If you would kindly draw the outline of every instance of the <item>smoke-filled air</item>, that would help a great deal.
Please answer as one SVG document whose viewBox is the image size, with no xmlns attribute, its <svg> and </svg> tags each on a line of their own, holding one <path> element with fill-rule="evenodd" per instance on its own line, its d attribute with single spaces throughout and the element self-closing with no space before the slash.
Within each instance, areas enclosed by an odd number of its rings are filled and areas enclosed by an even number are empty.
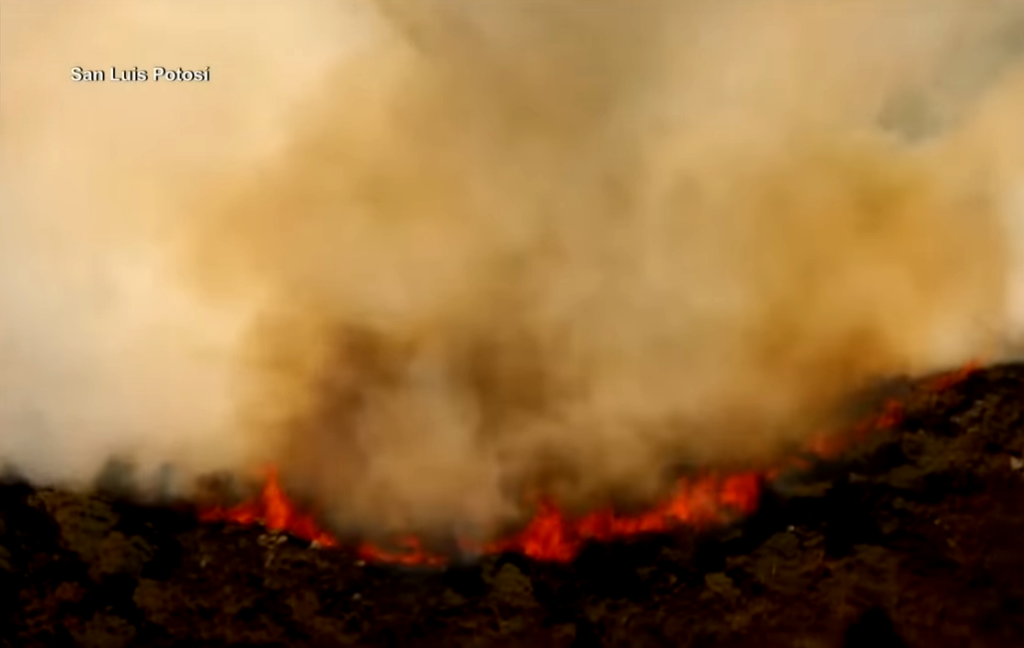
<svg viewBox="0 0 1024 648">
<path fill-rule="evenodd" d="M 528 493 L 548 493 L 569 509 L 654 498 L 680 469 L 765 464 L 841 420 L 852 396 L 893 376 L 916 376 L 973 361 L 997 362 L 1019 352 L 1024 320 L 1024 8 L 1019 1 L 393 0 L 109 0 L 101 2 L 2 0 L 0 30 L 0 459 L 35 483 L 88 486 L 113 457 L 135 463 L 143 494 L 171 472 L 183 493 L 201 476 L 222 472 L 246 477 L 273 463 L 287 486 L 340 530 L 492 533 L 520 518 Z M 150 70 L 148 82 L 75 82 L 74 69 Z M 153 80 L 152 67 L 211 70 L 207 82 Z"/>
</svg>

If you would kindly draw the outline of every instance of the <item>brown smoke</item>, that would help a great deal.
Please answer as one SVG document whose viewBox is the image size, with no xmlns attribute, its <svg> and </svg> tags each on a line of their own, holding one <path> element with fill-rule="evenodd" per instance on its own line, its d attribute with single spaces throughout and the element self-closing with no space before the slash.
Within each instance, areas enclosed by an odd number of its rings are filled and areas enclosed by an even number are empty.
<svg viewBox="0 0 1024 648">
<path fill-rule="evenodd" d="M 763 460 L 831 421 L 843 399 L 882 376 L 930 371 L 978 357 L 998 359 L 1021 326 L 1024 156 L 1024 12 L 1009 2 L 710 2 L 382 0 L 374 4 L 296 2 L 287 17 L 265 2 L 239 13 L 190 13 L 179 3 L 116 3 L 73 31 L 53 10 L 4 5 L 5 38 L 61 29 L 72 46 L 4 53 L 2 205 L 20 218 L 0 218 L 16 260 L 0 262 L 1 304 L 13 323 L 0 331 L 0 383 L 32 405 L 0 410 L 0 451 L 59 478 L 60 451 L 26 442 L 24 411 L 42 412 L 56 444 L 73 443 L 94 459 L 119 451 L 200 470 L 277 463 L 289 483 L 327 509 L 338 524 L 377 529 L 469 525 L 485 531 L 515 515 L 523 492 L 540 487 L 575 505 L 618 494 L 650 496 L 673 467 Z M 212 66 L 212 82 L 195 86 L 83 87 L 66 79 L 87 51 L 96 65 Z M 111 312 L 80 272 L 101 254 L 120 291 Z M 103 31 L 115 29 L 124 43 L 114 51 Z M 74 360 L 77 377 L 52 369 Z M 30 291 L 24 267 L 40 274 Z"/>
</svg>

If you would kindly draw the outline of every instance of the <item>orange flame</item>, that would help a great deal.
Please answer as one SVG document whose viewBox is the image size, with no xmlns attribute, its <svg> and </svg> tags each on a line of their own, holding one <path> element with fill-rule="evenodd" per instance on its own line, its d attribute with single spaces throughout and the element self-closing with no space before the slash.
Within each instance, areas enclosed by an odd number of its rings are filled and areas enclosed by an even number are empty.
<svg viewBox="0 0 1024 648">
<path fill-rule="evenodd" d="M 701 526 L 725 522 L 734 516 L 748 514 L 755 509 L 760 497 L 763 478 L 759 473 L 746 473 L 725 477 L 709 476 L 694 480 L 682 479 L 672 497 L 651 511 L 635 516 L 621 516 L 609 509 L 596 511 L 575 519 L 569 518 L 551 501 L 542 501 L 530 523 L 522 531 L 510 538 L 486 544 L 483 549 L 485 553 L 518 552 L 538 560 L 557 561 L 568 561 L 573 559 L 587 542 L 606 541 L 643 534 L 662 532 L 685 524 Z"/>
<path fill-rule="evenodd" d="M 358 546 L 357 553 L 361 558 L 368 561 L 410 566 L 418 565 L 427 566 L 440 566 L 447 563 L 447 557 L 431 553 L 425 550 L 420 539 L 414 536 L 404 536 L 395 542 L 396 546 L 401 547 L 405 551 L 397 552 L 392 552 L 381 548 L 369 542 L 364 542 Z"/>
<path fill-rule="evenodd" d="M 587 542 L 614 540 L 641 534 L 662 532 L 684 525 L 700 527 L 723 523 L 755 511 L 765 482 L 774 478 L 782 468 L 759 472 L 748 472 L 724 476 L 714 475 L 681 479 L 674 494 L 649 512 L 631 516 L 620 515 L 611 509 L 599 510 L 577 518 L 569 517 L 551 500 L 540 501 L 530 522 L 514 536 L 480 545 L 467 541 L 459 542 L 463 549 L 475 553 L 519 552 L 537 560 L 566 562 L 573 559 Z M 338 547 L 338 540 L 318 526 L 313 516 L 300 513 L 281 488 L 277 468 L 269 467 L 260 497 L 233 507 L 213 507 L 200 512 L 199 519 L 204 522 L 228 522 L 243 525 L 261 524 L 269 530 L 282 532 L 327 547 Z M 903 406 L 898 400 L 886 401 L 879 413 L 870 417 L 843 435 L 819 435 L 808 444 L 807 451 L 819 457 L 830 458 L 876 431 L 896 427 L 903 417 Z M 404 565 L 440 566 L 447 563 L 447 557 L 427 551 L 418 537 L 405 536 L 393 543 L 399 551 L 392 551 L 367 542 L 359 544 L 355 552 L 364 560 Z M 947 389 L 964 380 L 979 369 L 979 363 L 971 363 L 956 371 L 941 375 L 924 384 L 926 390 L 937 392 Z M 794 458 L 786 467 L 801 467 L 802 461 Z"/>
<path fill-rule="evenodd" d="M 199 515 L 200 522 L 229 522 L 241 525 L 261 524 L 270 531 L 285 532 L 295 537 L 327 547 L 337 546 L 338 542 L 333 536 L 319 527 L 313 516 L 300 513 L 281 488 L 277 468 L 273 466 L 266 468 L 266 479 L 260 496 L 253 500 L 231 507 L 216 506 L 201 511 Z"/>
</svg>

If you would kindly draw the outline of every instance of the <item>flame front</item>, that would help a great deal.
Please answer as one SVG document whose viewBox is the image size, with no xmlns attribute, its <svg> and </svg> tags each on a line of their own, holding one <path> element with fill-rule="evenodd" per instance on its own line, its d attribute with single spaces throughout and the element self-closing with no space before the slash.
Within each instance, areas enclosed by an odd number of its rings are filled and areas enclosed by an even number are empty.
<svg viewBox="0 0 1024 648">
<path fill-rule="evenodd" d="M 464 540 L 458 544 L 469 553 L 520 553 L 536 560 L 566 562 L 575 558 L 586 543 L 607 541 L 666 531 L 685 525 L 700 528 L 726 523 L 756 510 L 765 482 L 774 478 L 784 468 L 800 468 L 803 460 L 793 459 L 787 465 L 770 470 L 680 479 L 672 496 L 648 512 L 637 515 L 620 515 L 610 508 L 595 511 L 579 517 L 570 517 L 552 500 L 539 500 L 532 518 L 521 531 L 510 537 L 482 544 Z M 283 533 L 327 547 L 339 546 L 339 540 L 318 526 L 313 515 L 301 513 L 283 490 L 276 467 L 269 467 L 259 498 L 233 507 L 213 507 L 200 512 L 199 519 L 204 522 L 227 522 L 243 525 L 260 524 L 269 530 Z M 807 452 L 828 459 L 874 432 L 898 425 L 903 416 L 903 405 L 892 398 L 884 404 L 879 413 L 867 418 L 844 435 L 819 435 L 808 444 Z M 416 536 L 404 536 L 393 542 L 397 550 L 389 550 L 367 542 L 359 544 L 355 552 L 366 561 L 405 565 L 441 566 L 447 563 L 447 557 L 428 551 Z M 945 390 L 965 379 L 981 366 L 972 362 L 958 370 L 941 375 L 925 383 L 923 389 L 933 392 Z"/>
<path fill-rule="evenodd" d="M 586 542 L 613 540 L 643 534 L 662 532 L 683 525 L 702 526 L 725 522 L 739 515 L 750 514 L 756 507 L 762 490 L 763 476 L 752 472 L 723 477 L 709 476 L 693 480 L 681 479 L 673 496 L 652 511 L 635 516 L 621 516 L 609 509 L 596 511 L 575 519 L 567 517 L 551 500 L 542 502 L 528 525 L 519 533 L 509 538 L 484 545 L 484 553 L 517 552 L 538 560 L 559 561 L 571 561 Z"/>
<path fill-rule="evenodd" d="M 464 540 L 459 543 L 465 551 L 473 553 L 521 553 L 537 560 L 566 562 L 573 559 L 586 542 L 613 540 L 643 534 L 662 532 L 682 525 L 703 526 L 725 522 L 755 510 L 762 489 L 763 475 L 752 472 L 723 477 L 711 476 L 695 479 L 681 479 L 674 495 L 651 511 L 633 516 L 620 515 L 609 509 L 595 511 L 578 518 L 569 517 L 551 500 L 540 501 L 529 523 L 518 534 L 482 545 Z M 266 481 L 258 498 L 233 507 L 213 507 L 200 512 L 199 519 L 204 522 L 228 522 L 245 526 L 258 523 L 270 531 L 281 532 L 327 547 L 339 546 L 338 540 L 318 526 L 313 516 L 300 513 L 282 489 L 277 468 L 267 469 Z M 360 543 L 355 552 L 364 560 L 404 565 L 441 565 L 447 563 L 446 557 L 426 551 L 418 537 L 406 535 L 393 542 L 400 551 L 392 551 L 367 542 Z"/>
</svg>

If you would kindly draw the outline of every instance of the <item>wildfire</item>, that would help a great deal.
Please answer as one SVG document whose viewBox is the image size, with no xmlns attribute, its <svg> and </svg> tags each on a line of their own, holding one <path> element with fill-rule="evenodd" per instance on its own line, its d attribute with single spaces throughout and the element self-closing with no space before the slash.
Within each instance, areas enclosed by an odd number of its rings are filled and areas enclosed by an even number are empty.
<svg viewBox="0 0 1024 648">
<path fill-rule="evenodd" d="M 232 507 L 215 506 L 199 512 L 199 520 L 205 522 L 229 522 L 241 525 L 261 524 L 269 530 L 286 532 L 291 535 L 327 547 L 337 546 L 338 542 L 333 536 L 319 527 L 312 515 L 300 513 L 281 488 L 277 468 L 272 466 L 267 468 L 265 482 L 259 497 L 251 501 Z"/>
<path fill-rule="evenodd" d="M 671 497 L 648 512 L 637 515 L 621 515 L 610 509 L 594 511 L 581 517 L 569 517 L 551 500 L 540 501 L 531 520 L 521 531 L 510 537 L 481 545 L 466 541 L 460 543 L 465 551 L 476 553 L 518 552 L 538 560 L 566 562 L 573 559 L 587 542 L 612 540 L 643 534 L 661 532 L 683 525 L 702 527 L 723 523 L 755 511 L 764 483 L 778 474 L 779 469 L 764 471 L 681 479 Z M 340 545 L 335 537 L 318 526 L 313 516 L 299 512 L 281 486 L 277 469 L 269 466 L 260 497 L 233 507 L 212 507 L 200 512 L 199 519 L 204 522 L 227 522 L 242 525 L 260 524 L 269 530 L 283 532 L 326 548 Z M 903 406 L 898 400 L 889 400 L 883 406 L 880 412 L 857 425 L 846 435 L 822 435 L 812 440 L 806 450 L 816 456 L 829 458 L 875 431 L 894 427 L 903 417 Z M 404 565 L 444 565 L 448 558 L 428 551 L 417 537 L 407 536 L 395 540 L 395 551 L 364 542 L 355 549 L 363 560 Z M 976 362 L 955 371 L 941 375 L 925 384 L 925 389 L 936 392 L 947 389 L 966 378 L 980 367 Z M 794 460 L 790 466 L 800 466 L 800 460 Z"/>
<path fill-rule="evenodd" d="M 509 538 L 480 545 L 467 541 L 460 543 L 465 551 L 476 553 L 518 552 L 539 560 L 556 561 L 571 561 L 587 541 L 604 541 L 646 533 L 661 532 L 682 524 L 705 525 L 726 521 L 735 516 L 753 512 L 760 496 L 763 477 L 760 473 L 747 473 L 721 478 L 712 476 L 691 480 L 681 479 L 673 497 L 651 511 L 636 516 L 621 516 L 610 510 L 599 510 L 577 518 L 568 517 L 551 501 L 540 502 L 532 519 L 520 532 Z M 277 470 L 272 467 L 267 470 L 266 481 L 258 498 L 233 507 L 213 507 L 200 512 L 199 519 L 204 522 L 228 522 L 241 525 L 259 524 L 272 531 L 282 532 L 327 547 L 339 546 L 337 539 L 317 525 L 313 516 L 300 513 L 281 488 Z M 396 552 L 367 542 L 360 544 L 355 551 L 364 560 L 405 565 L 441 565 L 447 563 L 446 557 L 428 552 L 417 537 L 407 536 L 395 540 Z"/>
<path fill-rule="evenodd" d="M 635 516 L 621 516 L 610 510 L 599 510 L 575 519 L 567 517 L 553 502 L 545 501 L 539 505 L 533 518 L 523 530 L 513 537 L 484 545 L 484 553 L 518 552 L 539 560 L 568 561 L 574 558 L 585 543 L 593 541 L 605 541 L 642 534 L 660 532 L 685 524 L 700 526 L 728 521 L 732 516 L 748 514 L 756 508 L 761 492 L 763 477 L 760 473 L 746 473 L 725 477 L 710 476 L 691 480 L 681 479 L 673 496 L 651 511 Z"/>
</svg>

